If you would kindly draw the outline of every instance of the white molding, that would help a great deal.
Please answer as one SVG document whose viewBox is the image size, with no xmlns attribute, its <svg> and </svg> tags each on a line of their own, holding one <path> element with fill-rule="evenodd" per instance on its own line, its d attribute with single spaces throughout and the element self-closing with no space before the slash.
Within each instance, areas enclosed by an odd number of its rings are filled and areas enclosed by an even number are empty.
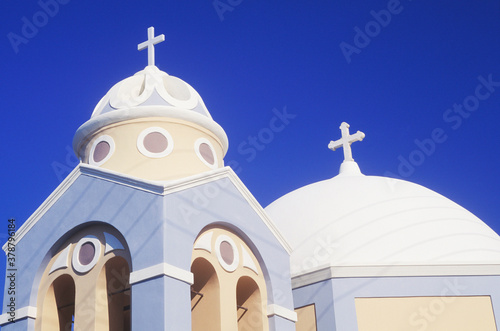
<svg viewBox="0 0 500 331">
<path fill-rule="evenodd" d="M 100 136 L 94 141 L 90 150 L 89 157 L 89 164 L 96 166 L 99 166 L 103 164 L 109 160 L 114 153 L 115 149 L 115 145 L 114 140 L 111 136 L 107 135 L 104 135 Z M 102 160 L 98 162 L 94 160 L 94 154 L 96 146 L 101 142 L 105 142 L 109 144 L 110 149 L 108 153 Z"/>
<path fill-rule="evenodd" d="M 66 191 L 80 175 L 80 165 L 78 165 L 60 184 L 34 212 L 18 230 L 14 238 L 15 238 L 16 245 L 22 238 L 36 223 L 52 206 Z M 7 243 L 6 243 L 1 247 L 6 253 Z"/>
<path fill-rule="evenodd" d="M 330 279 L 338 278 L 385 277 L 413 277 L 436 276 L 491 276 L 500 275 L 500 264 L 466 264 L 462 265 L 418 265 L 366 266 L 327 266 L 304 274 L 292 275 L 292 287 L 293 289 Z"/>
<path fill-rule="evenodd" d="M 194 284 L 194 276 L 192 272 L 182 269 L 166 263 L 161 263 L 156 265 L 132 272 L 130 275 L 130 283 L 131 285 L 153 278 L 160 276 L 166 276 L 178 280 L 182 281 L 190 285 Z"/>
<path fill-rule="evenodd" d="M 278 229 L 275 224 L 264 210 L 263 208 L 231 168 L 225 167 L 224 169 L 228 168 L 228 176 L 239 191 L 246 199 L 249 204 L 264 222 L 289 255 L 292 251 L 291 247 Z"/>
<path fill-rule="evenodd" d="M 174 141 L 172 137 L 168 131 L 161 127 L 150 127 L 145 129 L 138 135 L 136 145 L 140 153 L 147 157 L 152 158 L 162 158 L 169 155 L 173 151 L 174 145 Z M 164 136 L 167 142 L 167 146 L 165 150 L 157 153 L 149 151 L 144 144 L 144 140 L 146 136 L 151 133 L 158 133 Z"/>
<path fill-rule="evenodd" d="M 210 253 L 212 252 L 212 241 L 213 231 L 209 231 L 201 236 L 197 239 L 193 249 L 198 249 L 205 250 Z"/>
<path fill-rule="evenodd" d="M 296 312 L 281 306 L 275 304 L 271 304 L 267 306 L 267 315 L 268 317 L 277 316 L 284 318 L 293 322 L 297 322 L 297 314 Z"/>
<path fill-rule="evenodd" d="M 225 167 L 212 170 L 177 180 L 167 181 L 150 181 L 91 165 L 80 163 L 52 193 L 28 219 L 18 230 L 15 237 L 16 243 L 20 241 L 24 236 L 48 210 L 66 191 L 80 175 L 84 175 L 155 194 L 162 195 L 170 194 L 222 179 L 228 178 L 253 209 L 263 221 L 289 255 L 291 252 L 291 247 L 272 221 L 263 208 L 230 167 Z M 5 252 L 7 246 L 6 242 L 2 247 Z"/>
<path fill-rule="evenodd" d="M 72 265 L 75 270 L 80 273 L 84 274 L 91 270 L 96 264 L 100 257 L 101 253 L 101 244 L 98 238 L 92 235 L 87 235 L 79 240 L 75 247 L 73 251 L 72 261 Z M 81 264 L 79 257 L 81 247 L 88 242 L 89 242 L 93 245 L 95 250 L 94 252 L 94 256 L 90 263 L 86 265 Z"/>
<path fill-rule="evenodd" d="M 222 234 L 217 237 L 215 243 L 215 252 L 217 257 L 220 264 L 226 271 L 230 272 L 234 272 L 238 268 L 240 255 L 236 244 L 229 236 Z M 233 260 L 231 264 L 226 263 L 222 256 L 222 253 L 220 249 L 220 244 L 225 241 L 230 244 L 233 251 Z"/>
<path fill-rule="evenodd" d="M 243 263 L 243 267 L 245 267 L 253 271 L 258 275 L 259 275 L 259 273 L 255 264 L 252 258 L 244 246 L 240 242 L 240 244 L 242 251 Z"/>
<path fill-rule="evenodd" d="M 194 144 L 194 150 L 200 161 L 211 169 L 217 169 L 218 167 L 218 158 L 214 148 L 211 142 L 207 139 L 202 137 L 197 139 Z M 211 164 L 207 161 L 205 159 L 201 153 L 200 148 L 201 144 L 202 144 L 204 143 L 208 146 L 212 153 L 214 160 L 214 162 L 215 163 Z"/>
<path fill-rule="evenodd" d="M 5 314 L 0 315 L 0 326 L 3 326 L 10 323 L 14 323 L 20 320 L 25 318 L 29 318 L 36 319 L 37 312 L 37 308 L 32 306 L 25 306 L 15 311 L 15 317 L 14 322 L 9 322 L 8 320 L 12 317 L 7 313 L 3 313 Z"/>
<path fill-rule="evenodd" d="M 51 274 L 55 271 L 60 269 L 64 269 L 68 267 L 69 265 L 68 259 L 71 246 L 70 243 L 60 254 L 54 262 L 48 274 L 50 275 Z"/>
</svg>

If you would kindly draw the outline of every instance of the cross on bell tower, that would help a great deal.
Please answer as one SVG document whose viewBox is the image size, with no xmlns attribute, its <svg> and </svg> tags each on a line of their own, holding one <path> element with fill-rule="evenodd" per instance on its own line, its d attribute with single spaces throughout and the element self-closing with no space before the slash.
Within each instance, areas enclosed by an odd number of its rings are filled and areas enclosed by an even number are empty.
<svg viewBox="0 0 500 331">
<path fill-rule="evenodd" d="M 138 50 L 140 51 L 147 48 L 148 50 L 148 66 L 154 66 L 155 64 L 155 60 L 154 45 L 158 43 L 162 42 L 166 39 L 165 38 L 164 34 L 154 37 L 154 27 L 149 27 L 148 30 L 148 40 L 138 44 Z"/>
<path fill-rule="evenodd" d="M 365 136 L 364 132 L 358 131 L 352 135 L 349 134 L 349 124 L 343 121 L 340 127 L 342 136 L 342 137 L 335 141 L 331 141 L 328 146 L 328 148 L 334 151 L 338 148 L 343 147 L 344 153 L 344 162 L 349 161 L 354 161 L 352 156 L 351 143 L 358 141 L 362 141 Z"/>
</svg>

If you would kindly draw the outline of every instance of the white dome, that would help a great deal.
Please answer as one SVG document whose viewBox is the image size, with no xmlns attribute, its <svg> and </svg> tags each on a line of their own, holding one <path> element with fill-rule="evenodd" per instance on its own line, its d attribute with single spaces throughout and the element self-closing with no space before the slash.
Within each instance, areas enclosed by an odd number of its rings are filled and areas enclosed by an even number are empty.
<svg viewBox="0 0 500 331">
<path fill-rule="evenodd" d="M 127 109 L 138 106 L 159 106 L 176 107 L 184 110 L 198 113 L 211 119 L 211 117 L 200 95 L 188 84 L 179 78 L 172 76 L 160 70 L 155 66 L 147 66 L 145 69 L 115 84 L 96 106 L 92 115 L 94 117 L 112 111 Z"/>
<path fill-rule="evenodd" d="M 73 147 L 76 152 L 80 149 L 80 145 L 86 137 L 107 125 L 131 119 L 151 117 L 164 117 L 185 120 L 199 125 L 214 133 L 220 139 L 225 154 L 228 147 L 228 138 L 221 126 L 213 120 L 202 99 L 195 89 L 185 82 L 160 70 L 155 65 L 151 65 L 133 75 L 115 84 L 99 102 L 96 106 L 89 121 L 85 123 L 77 130 L 73 142 Z"/>
<path fill-rule="evenodd" d="M 302 187 L 278 199 L 267 207 L 266 211 L 281 231 L 292 247 L 291 260 L 292 276 L 298 276 L 324 267 L 361 266 L 383 266 L 404 265 L 417 266 L 479 264 L 500 264 L 500 237 L 482 221 L 464 208 L 435 192 L 419 185 L 400 180 L 374 176 L 365 176 L 354 170 L 358 166 L 352 161 L 354 171 L 348 170 L 333 178 Z"/>
</svg>

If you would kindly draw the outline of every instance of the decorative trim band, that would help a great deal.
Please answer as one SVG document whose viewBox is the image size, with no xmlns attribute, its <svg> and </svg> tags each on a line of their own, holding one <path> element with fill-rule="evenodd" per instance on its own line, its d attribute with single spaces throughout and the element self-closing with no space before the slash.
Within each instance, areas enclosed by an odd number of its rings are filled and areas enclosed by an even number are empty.
<svg viewBox="0 0 500 331">
<path fill-rule="evenodd" d="M 412 277 L 435 276 L 453 276 L 500 275 L 500 264 L 464 264 L 462 265 L 409 265 L 351 266 L 328 266 L 306 273 L 292 276 L 292 287 L 293 289 L 334 278 L 379 277 Z"/>
<path fill-rule="evenodd" d="M 153 278 L 160 276 L 166 276 L 178 280 L 182 281 L 190 285 L 194 284 L 194 277 L 193 273 L 166 263 L 161 263 L 156 265 L 132 272 L 130 275 L 130 283 L 131 285 Z"/>
<path fill-rule="evenodd" d="M 8 313 L 3 313 L 5 314 L 0 315 L 0 326 L 3 326 L 10 323 L 14 323 L 20 320 L 25 318 L 29 318 L 36 319 L 37 309 L 36 307 L 30 306 L 26 306 L 16 310 L 14 316 L 12 316 Z M 8 321 L 13 317 L 14 317 L 14 321 Z"/>
<path fill-rule="evenodd" d="M 281 306 L 274 304 L 269 304 L 267 308 L 267 315 L 268 317 L 277 316 L 284 318 L 293 322 L 297 322 L 297 314 L 296 312 Z"/>
</svg>

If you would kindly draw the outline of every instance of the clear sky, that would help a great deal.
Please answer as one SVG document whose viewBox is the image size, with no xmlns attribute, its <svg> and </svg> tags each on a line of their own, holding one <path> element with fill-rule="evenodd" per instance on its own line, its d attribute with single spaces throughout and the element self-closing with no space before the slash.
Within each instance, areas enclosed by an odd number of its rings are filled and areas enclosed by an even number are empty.
<svg viewBox="0 0 500 331">
<path fill-rule="evenodd" d="M 353 144 L 353 155 L 365 175 L 397 177 L 426 186 L 458 203 L 476 215 L 496 231 L 500 233 L 500 176 L 497 169 L 500 158 L 500 1 L 375 0 L 358 2 L 348 1 L 243 0 L 149 1 L 4 0 L 0 4 L 1 109 L 2 113 L 0 136 L 3 142 L 0 157 L 1 188 L 0 239 L 5 243 L 8 218 L 15 218 L 20 226 L 51 193 L 76 164 L 71 145 L 76 129 L 89 118 L 96 104 L 114 84 L 147 66 L 147 52 L 137 50 L 137 44 L 147 39 L 147 27 L 154 26 L 157 34 L 165 33 L 166 41 L 156 46 L 156 64 L 161 70 L 185 80 L 199 92 L 213 117 L 225 130 L 229 139 L 229 151 L 225 158 L 264 207 L 284 194 L 307 184 L 335 176 L 343 159 L 342 151 L 331 152 L 326 145 L 340 137 L 339 126 L 344 120 L 351 125 L 351 133 L 361 130 L 367 135 L 364 141 Z"/>
</svg>

